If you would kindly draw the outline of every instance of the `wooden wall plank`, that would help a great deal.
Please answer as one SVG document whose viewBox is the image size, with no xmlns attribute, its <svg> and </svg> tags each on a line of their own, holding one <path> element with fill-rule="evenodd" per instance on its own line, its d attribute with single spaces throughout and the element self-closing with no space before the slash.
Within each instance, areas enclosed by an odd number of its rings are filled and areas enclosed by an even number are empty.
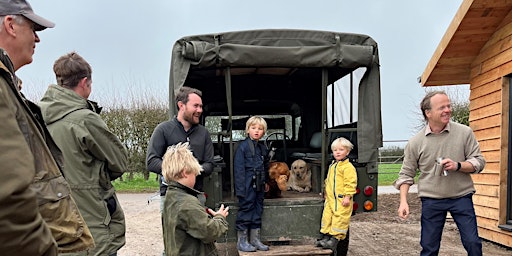
<svg viewBox="0 0 512 256">
<path fill-rule="evenodd" d="M 500 28 L 496 31 L 494 33 L 482 48 L 479 54 L 475 59 L 472 65 L 481 63 L 487 60 L 492 58 L 504 50 L 512 47 L 512 42 L 510 37 L 512 33 L 512 23 L 508 23 L 506 24 L 502 24 Z"/>
<path fill-rule="evenodd" d="M 497 126 L 499 127 L 493 127 L 481 130 L 476 131 L 474 130 L 475 137 L 479 140 L 492 139 L 496 138 L 500 138 L 501 132 L 501 127 Z"/>
<path fill-rule="evenodd" d="M 485 148 L 486 151 L 496 150 L 500 150 L 501 139 L 500 138 L 497 138 L 493 139 L 483 140 L 479 141 L 479 144 L 481 148 Z"/>
<path fill-rule="evenodd" d="M 484 228 L 479 228 L 478 232 L 480 237 L 490 241 L 492 241 L 496 243 L 501 244 L 508 247 L 512 247 L 512 236 L 509 235 L 504 233 L 499 233 L 493 230 L 489 230 Z"/>
<path fill-rule="evenodd" d="M 512 74 L 512 62 L 506 62 L 508 63 L 504 63 L 498 67 L 487 72 L 480 74 L 471 74 L 471 84 L 475 84 L 475 86 L 481 86 L 485 84 L 505 76 L 511 74 Z"/>
<path fill-rule="evenodd" d="M 499 209 L 499 200 L 497 197 L 493 197 L 482 195 L 475 194 L 474 196 L 473 194 L 473 201 L 475 205 L 478 205 L 496 209 Z"/>
<path fill-rule="evenodd" d="M 489 196 L 498 197 L 499 193 L 499 186 L 495 185 L 488 185 L 478 184 L 474 184 L 476 191 L 477 194 L 482 195 Z"/>
<path fill-rule="evenodd" d="M 474 130 L 472 131 L 487 129 L 487 128 L 498 127 L 501 125 L 501 116 L 499 115 L 494 115 L 492 116 L 488 116 L 484 119 L 481 118 L 473 120 L 470 120 L 470 127 Z"/>
<path fill-rule="evenodd" d="M 492 92 L 489 93 L 481 96 L 477 98 L 472 99 L 470 102 L 470 111 L 472 111 L 486 106 L 491 105 L 497 102 L 501 102 L 502 96 L 501 90 Z"/>
<path fill-rule="evenodd" d="M 474 59 L 472 65 L 471 64 L 472 71 L 476 71 L 472 69 L 479 67 L 484 61 L 490 60 L 499 54 L 511 48 L 512 48 L 512 36 L 511 34 L 512 30 L 510 30 L 504 35 L 502 39 L 498 41 L 491 45 L 490 46 L 490 41 L 488 42 L 489 46 L 482 49 L 481 50 L 480 54 Z M 508 29 L 512 29 L 512 23 L 508 25 Z"/>
<path fill-rule="evenodd" d="M 487 83 L 482 86 L 471 88 L 470 97 L 469 96 L 470 101 L 474 100 L 488 94 L 501 91 L 502 87 L 502 84 L 501 79 L 496 79 Z"/>
<path fill-rule="evenodd" d="M 500 157 L 500 151 L 486 151 L 485 148 L 481 148 L 483 157 L 485 158 L 487 162 L 499 162 L 501 158 Z"/>
<path fill-rule="evenodd" d="M 474 184 L 487 185 L 499 185 L 500 183 L 499 176 L 498 174 L 488 173 L 480 173 L 476 174 L 472 174 L 472 177 Z"/>
<path fill-rule="evenodd" d="M 500 222 L 496 220 L 477 216 L 477 221 L 479 236 L 483 238 L 503 245 L 508 247 L 512 247 L 512 232 L 502 230 L 498 226 Z"/>
<path fill-rule="evenodd" d="M 498 26 L 495 31 L 493 35 L 482 48 L 482 52 L 486 52 L 489 48 L 495 45 L 499 44 L 499 42 L 505 40 L 511 33 L 512 29 L 511 22 L 512 16 L 510 10 L 508 13 Z M 479 61 L 483 61 L 481 58 Z"/>
<path fill-rule="evenodd" d="M 489 161 L 487 158 L 486 160 L 486 164 L 484 169 L 482 172 L 482 173 L 495 174 L 500 174 L 500 162 L 498 161 Z M 485 156 L 484 157 L 485 159 Z"/>
<path fill-rule="evenodd" d="M 483 119 L 489 116 L 499 115 L 501 116 L 502 107 L 501 102 L 501 101 L 495 103 L 478 108 L 473 110 L 470 110 L 469 116 L 469 120 L 472 121 L 476 120 Z"/>
<path fill-rule="evenodd" d="M 498 209 L 487 207 L 479 205 L 474 205 L 476 215 L 482 217 L 493 219 L 497 220 L 499 214 Z"/>
<path fill-rule="evenodd" d="M 512 48 L 508 48 L 508 49 L 502 51 L 492 58 L 485 61 L 479 64 L 480 66 L 480 72 L 484 73 L 488 71 L 496 68 L 502 65 L 511 61 L 512 61 Z"/>
</svg>

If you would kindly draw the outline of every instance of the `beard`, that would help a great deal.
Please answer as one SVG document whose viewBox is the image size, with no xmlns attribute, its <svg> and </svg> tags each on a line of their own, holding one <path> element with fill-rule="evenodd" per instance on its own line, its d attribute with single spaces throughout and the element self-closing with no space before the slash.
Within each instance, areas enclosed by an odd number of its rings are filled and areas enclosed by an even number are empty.
<svg viewBox="0 0 512 256">
<path fill-rule="evenodd" d="M 194 116 L 194 112 L 189 112 L 185 110 L 185 112 L 183 116 L 184 121 L 185 121 L 192 125 L 199 124 L 199 117 Z"/>
</svg>

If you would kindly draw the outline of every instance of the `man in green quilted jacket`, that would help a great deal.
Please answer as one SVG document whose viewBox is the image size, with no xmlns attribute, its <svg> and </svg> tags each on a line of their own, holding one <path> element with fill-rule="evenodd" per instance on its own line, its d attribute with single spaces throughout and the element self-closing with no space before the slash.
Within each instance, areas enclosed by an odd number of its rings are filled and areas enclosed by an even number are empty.
<svg viewBox="0 0 512 256">
<path fill-rule="evenodd" d="M 56 78 L 57 84 L 50 85 L 40 102 L 43 117 L 52 136 L 63 152 L 65 167 L 64 174 L 72 189 L 73 194 L 81 213 L 93 235 L 96 247 L 90 251 L 88 255 L 109 256 L 116 255 L 118 250 L 125 245 L 125 217 L 111 181 L 121 176 L 127 170 L 128 157 L 126 148 L 116 135 L 111 132 L 99 114 L 101 109 L 95 102 L 88 100 L 92 90 L 92 69 L 88 62 L 75 51 L 62 56 L 55 61 L 53 68 Z"/>
</svg>

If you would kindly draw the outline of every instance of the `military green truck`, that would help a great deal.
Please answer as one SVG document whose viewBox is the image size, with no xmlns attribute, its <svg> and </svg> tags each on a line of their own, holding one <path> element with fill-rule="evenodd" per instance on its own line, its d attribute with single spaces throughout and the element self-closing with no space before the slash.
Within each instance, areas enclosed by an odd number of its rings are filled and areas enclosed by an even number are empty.
<svg viewBox="0 0 512 256">
<path fill-rule="evenodd" d="M 213 174 L 205 179 L 206 205 L 217 209 L 221 204 L 230 205 L 229 225 L 234 228 L 237 211 L 237 201 L 234 193 L 233 160 L 236 143 L 245 138 L 245 122 L 250 116 L 257 115 L 266 118 L 268 129 L 264 142 L 274 155 L 273 160 L 287 163 L 289 167 L 297 159 L 305 160 L 312 172 L 312 187 L 310 192 L 283 191 L 280 198 L 265 199 L 261 235 L 263 241 L 272 242 L 314 239 L 319 235 L 320 223 L 323 206 L 323 184 L 332 158 L 329 146 L 334 139 L 342 136 L 350 140 L 355 146 L 349 156 L 358 173 L 358 192 L 354 197 L 354 212 L 377 211 L 378 150 L 382 145 L 380 79 L 380 69 L 377 43 L 368 35 L 322 31 L 281 29 L 267 29 L 207 34 L 183 37 L 175 42 L 172 51 L 169 86 L 170 116 L 177 114 L 174 91 L 183 86 L 197 88 L 203 92 L 203 113 L 200 121 L 210 131 L 215 150 L 215 166 Z M 236 241 L 236 231 L 232 227 L 220 242 Z"/>
</svg>

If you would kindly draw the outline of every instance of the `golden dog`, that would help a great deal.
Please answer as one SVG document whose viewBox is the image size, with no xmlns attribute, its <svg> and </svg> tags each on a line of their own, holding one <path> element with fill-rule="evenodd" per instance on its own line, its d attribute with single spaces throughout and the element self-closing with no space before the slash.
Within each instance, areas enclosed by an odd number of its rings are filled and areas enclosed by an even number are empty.
<svg viewBox="0 0 512 256">
<path fill-rule="evenodd" d="M 311 171 L 307 163 L 303 160 L 298 159 L 292 163 L 290 172 L 290 176 L 288 180 L 287 189 L 300 192 L 309 192 L 311 189 Z"/>
</svg>

